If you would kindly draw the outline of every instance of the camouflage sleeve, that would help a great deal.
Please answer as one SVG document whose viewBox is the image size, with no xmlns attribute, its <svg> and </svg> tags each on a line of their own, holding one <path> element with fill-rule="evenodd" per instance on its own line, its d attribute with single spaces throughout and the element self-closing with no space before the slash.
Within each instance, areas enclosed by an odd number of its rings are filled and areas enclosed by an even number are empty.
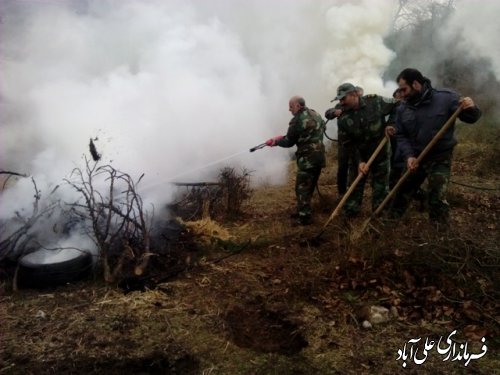
<svg viewBox="0 0 500 375">
<path fill-rule="evenodd" d="M 329 120 L 331 120 L 337 117 L 335 114 L 336 111 L 338 110 L 342 110 L 342 107 L 340 103 L 338 103 L 335 105 L 336 106 L 329 109 L 325 112 L 325 117 Z"/>
<path fill-rule="evenodd" d="M 277 141 L 277 145 L 281 147 L 288 148 L 293 146 L 297 143 L 299 136 L 299 121 L 295 118 L 293 118 L 290 122 L 286 136 L 281 140 Z"/>
</svg>

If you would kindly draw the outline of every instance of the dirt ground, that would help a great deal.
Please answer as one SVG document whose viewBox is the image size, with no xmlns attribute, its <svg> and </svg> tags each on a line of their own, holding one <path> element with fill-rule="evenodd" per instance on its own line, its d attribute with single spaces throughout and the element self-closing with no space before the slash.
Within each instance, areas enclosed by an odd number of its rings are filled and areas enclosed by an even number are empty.
<svg viewBox="0 0 500 375">
<path fill-rule="evenodd" d="M 289 217 L 295 205 L 293 176 L 286 186 L 266 186 L 258 188 L 244 207 L 244 213 L 237 221 L 217 223 L 231 235 L 229 240 L 201 241 L 192 266 L 169 281 L 126 294 L 117 285 L 105 285 L 97 279 L 50 289 L 22 289 L 13 293 L 8 279 L 2 282 L 0 301 L 0 374 L 396 374 L 499 374 L 500 321 L 499 298 L 499 236 L 500 192 L 493 190 L 480 190 L 456 184 L 450 186 L 449 199 L 453 208 L 452 229 L 438 232 L 427 224 L 426 214 L 413 207 L 407 218 L 397 225 L 383 225 L 376 220 L 357 241 L 353 236 L 369 214 L 368 198 L 363 217 L 347 227 L 335 219 L 317 244 L 307 241 L 317 235 L 337 202 L 334 169 L 330 167 L 320 180 L 321 199 L 316 193 L 314 200 L 315 222 L 310 226 L 293 228 Z M 466 342 L 469 354 L 481 354 L 485 344 L 488 352 L 466 365 L 465 359 L 438 353 L 435 347 L 429 350 L 426 360 L 418 366 L 410 356 L 404 363 L 398 351 L 410 351 L 410 339 L 419 340 L 418 358 L 422 358 L 423 342 L 442 338 L 441 346 L 460 350 Z M 479 180 L 470 175 L 467 165 L 458 160 L 454 167 L 453 180 L 462 184 L 500 187 L 498 176 Z M 391 310 L 390 321 L 364 328 L 363 323 L 371 306 L 381 306 Z M 453 345 L 444 343 L 455 329 Z"/>
</svg>

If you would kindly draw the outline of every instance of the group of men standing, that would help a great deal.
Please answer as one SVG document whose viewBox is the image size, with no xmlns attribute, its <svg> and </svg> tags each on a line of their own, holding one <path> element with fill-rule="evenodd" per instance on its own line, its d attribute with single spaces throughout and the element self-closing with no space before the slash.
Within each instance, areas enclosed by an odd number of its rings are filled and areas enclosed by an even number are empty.
<svg viewBox="0 0 500 375">
<path fill-rule="evenodd" d="M 339 161 L 338 182 L 339 194 L 344 194 L 347 187 L 345 173 L 342 169 L 350 163 L 356 165 L 357 172 L 364 176 L 353 189 L 343 208 L 343 215 L 347 220 L 360 214 L 365 183 L 369 174 L 371 175 L 372 196 L 372 210 L 376 209 L 388 194 L 391 169 L 391 164 L 402 163 L 411 173 L 408 179 L 402 184 L 386 214 L 396 220 L 403 215 L 421 184 L 427 179 L 427 195 L 430 219 L 433 223 L 448 224 L 449 208 L 446 198 L 447 187 L 449 182 L 453 149 L 457 142 L 454 136 L 454 124 L 447 130 L 422 160 L 417 159 L 419 155 L 453 114 L 461 107 L 458 118 L 466 123 L 474 123 L 480 118 L 481 112 L 470 97 L 460 98 L 453 90 L 433 88 L 429 79 L 416 69 L 406 68 L 398 75 L 396 81 L 399 87 L 392 99 L 372 94 L 364 96 L 360 88 L 346 82 L 339 86 L 334 100 L 339 100 L 339 105 L 326 111 L 325 116 L 329 120 L 337 117 L 339 148 Z M 307 107 L 303 97 L 295 96 L 289 100 L 289 109 L 293 116 L 286 135 L 272 138 L 265 142 L 269 146 L 291 147 L 297 145 L 297 167 L 296 186 L 297 208 L 297 224 L 306 225 L 312 222 L 311 199 L 322 169 L 325 165 L 325 151 L 323 140 L 326 124 L 322 117 L 315 111 Z M 390 142 L 386 142 L 370 165 L 366 164 L 385 137 L 392 137 L 393 151 Z"/>
</svg>

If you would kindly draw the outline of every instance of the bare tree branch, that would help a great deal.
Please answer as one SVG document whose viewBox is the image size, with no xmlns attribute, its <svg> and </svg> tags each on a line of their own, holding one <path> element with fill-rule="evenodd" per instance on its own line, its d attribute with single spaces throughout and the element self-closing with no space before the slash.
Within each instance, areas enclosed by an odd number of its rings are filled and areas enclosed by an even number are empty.
<svg viewBox="0 0 500 375">
<path fill-rule="evenodd" d="M 136 262 L 136 269 L 142 273 L 147 266 L 145 254 L 150 254 L 150 218 L 144 210 L 142 198 L 137 194 L 137 184 L 143 179 L 143 173 L 136 182 L 126 173 L 120 172 L 110 165 L 98 166 L 85 158 L 86 162 L 85 172 L 77 168 L 71 174 L 77 179 L 71 180 L 66 180 L 72 187 L 82 195 L 84 203 L 73 203 L 71 208 L 78 212 L 78 216 L 88 220 L 90 228 L 89 233 L 99 249 L 99 257 L 102 267 L 105 281 L 112 282 L 119 276 L 126 261 L 134 258 Z M 97 180 L 108 183 L 105 196 L 95 188 Z M 135 252 L 129 244 L 136 246 Z"/>
<path fill-rule="evenodd" d="M 7 234 L 5 238 L 0 241 L 0 261 L 2 261 L 11 255 L 19 253 L 19 249 L 24 249 L 33 239 L 32 235 L 29 232 L 31 229 L 39 219 L 53 211 L 55 204 L 52 204 L 40 211 L 39 206 L 39 202 L 41 198 L 41 194 L 37 187 L 35 179 L 31 178 L 35 193 L 34 196 L 33 209 L 30 217 L 24 218 L 18 211 L 16 214 L 20 224 L 17 229 L 13 230 L 10 234 Z M 16 224 L 14 223 L 10 223 L 10 228 Z M 2 226 L 4 231 L 6 231 L 6 225 Z"/>
</svg>

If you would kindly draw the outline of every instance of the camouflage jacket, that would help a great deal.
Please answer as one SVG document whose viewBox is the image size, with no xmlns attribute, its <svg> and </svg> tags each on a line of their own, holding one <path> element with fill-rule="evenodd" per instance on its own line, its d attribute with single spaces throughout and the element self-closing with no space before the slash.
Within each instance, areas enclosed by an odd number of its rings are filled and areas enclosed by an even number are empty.
<svg viewBox="0 0 500 375">
<path fill-rule="evenodd" d="M 308 169 L 320 167 L 321 168 L 325 166 L 325 148 L 323 142 L 323 138 L 325 127 L 325 123 L 321 116 L 314 110 L 305 107 L 300 111 L 291 119 L 286 136 L 276 144 L 281 147 L 290 147 L 297 145 L 296 157 L 297 159 L 297 164 L 300 169 Z"/>
<path fill-rule="evenodd" d="M 399 102 L 391 98 L 386 98 L 376 95 L 367 95 L 360 98 L 360 108 L 343 110 L 342 114 L 338 119 L 338 137 L 345 142 L 349 142 L 359 155 L 361 161 L 366 163 L 382 139 L 385 135 L 384 131 L 386 126 L 395 122 L 396 110 Z M 389 115 L 387 120 L 384 118 Z"/>
</svg>

